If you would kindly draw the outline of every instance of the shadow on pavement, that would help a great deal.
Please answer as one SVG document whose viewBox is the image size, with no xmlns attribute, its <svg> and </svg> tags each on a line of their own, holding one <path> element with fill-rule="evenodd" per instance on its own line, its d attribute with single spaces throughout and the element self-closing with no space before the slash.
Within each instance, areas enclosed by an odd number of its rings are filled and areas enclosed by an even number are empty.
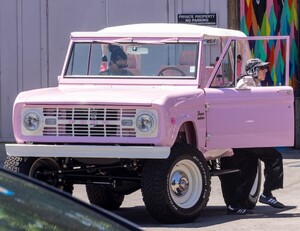
<svg viewBox="0 0 300 231">
<path fill-rule="evenodd" d="M 157 221 L 153 218 L 151 216 L 146 209 L 145 206 L 135 206 L 137 207 L 122 208 L 115 212 L 116 214 L 129 220 L 137 224 L 142 227 L 149 228 L 170 228 L 174 227 L 179 228 L 195 228 L 208 227 L 233 221 L 243 219 L 258 219 L 262 218 L 264 219 L 268 218 L 272 219 L 281 218 L 300 218 L 300 213 L 287 213 L 287 211 L 291 210 L 296 208 L 296 206 L 288 206 L 284 209 L 275 209 L 269 206 L 259 206 L 252 210 L 253 214 L 241 215 L 226 215 L 226 206 L 209 206 L 203 211 L 201 216 L 198 219 L 191 223 L 177 224 L 162 224 Z"/>
</svg>

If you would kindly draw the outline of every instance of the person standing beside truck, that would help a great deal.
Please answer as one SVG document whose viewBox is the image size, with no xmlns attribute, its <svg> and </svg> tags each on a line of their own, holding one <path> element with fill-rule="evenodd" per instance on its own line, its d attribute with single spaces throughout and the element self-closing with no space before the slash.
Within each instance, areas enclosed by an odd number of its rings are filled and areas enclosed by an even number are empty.
<svg viewBox="0 0 300 231">
<path fill-rule="evenodd" d="M 234 157 L 225 157 L 221 158 L 221 169 L 236 167 L 241 170 L 239 174 L 235 179 L 237 181 L 233 184 L 231 176 L 226 176 L 220 177 L 223 195 L 228 198 L 227 211 L 228 214 L 237 214 L 242 215 L 248 213 L 246 201 L 249 195 L 257 173 L 257 168 L 258 160 L 261 160 L 265 164 L 264 173 L 265 180 L 263 192 L 259 198 L 259 202 L 270 205 L 275 208 L 285 208 L 284 204 L 281 203 L 273 196 L 272 191 L 283 187 L 283 162 L 281 153 L 272 147 L 258 148 L 234 149 L 234 153 Z M 256 58 L 254 59 L 250 59 L 246 62 L 245 69 L 247 75 L 241 77 L 237 82 L 236 89 L 247 89 L 261 86 L 261 82 L 265 80 L 267 71 L 268 71 L 269 62 L 264 62 L 261 60 Z M 235 188 L 230 188 L 229 186 L 233 187 Z"/>
<path fill-rule="evenodd" d="M 269 62 L 264 62 L 257 58 L 253 59 L 249 59 L 246 63 L 245 67 L 246 75 L 242 76 L 238 81 L 236 87 L 236 89 L 248 89 L 252 87 L 257 87 L 261 86 L 261 82 L 265 80 L 267 71 L 268 71 Z"/>
</svg>

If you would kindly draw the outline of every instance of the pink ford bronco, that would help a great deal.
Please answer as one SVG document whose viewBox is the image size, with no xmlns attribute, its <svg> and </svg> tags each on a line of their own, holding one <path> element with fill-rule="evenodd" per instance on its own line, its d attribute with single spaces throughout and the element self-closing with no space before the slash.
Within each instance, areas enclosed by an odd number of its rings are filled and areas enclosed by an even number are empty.
<svg viewBox="0 0 300 231">
<path fill-rule="evenodd" d="M 287 146 L 293 146 L 294 128 L 293 90 L 289 85 L 289 49 L 282 56 L 286 60 L 277 60 L 278 56 L 274 53 L 284 45 L 289 48 L 288 36 L 266 37 L 248 37 L 240 31 L 181 24 L 138 24 L 111 27 L 95 32 L 76 32 L 71 34 L 71 39 L 62 72 L 58 79 L 58 87 L 33 90 L 20 93 L 16 99 L 13 110 L 13 125 L 16 144 L 6 144 L 7 156 L 5 167 L 41 180 L 71 193 L 75 184 L 84 184 L 90 202 L 108 209 L 119 209 L 125 196 L 140 189 L 147 209 L 153 217 L 162 222 L 169 223 L 190 222 L 197 218 L 208 203 L 211 189 L 211 177 L 238 171 L 236 169 L 220 170 L 219 161 L 221 156 L 232 154 L 232 148 Z M 243 73 L 246 60 L 252 57 L 254 49 L 260 49 L 261 59 L 266 58 L 267 45 L 273 62 L 269 73 L 276 77 L 278 86 L 271 86 L 243 89 L 234 88 L 238 79 Z M 255 184 L 253 195 L 249 195 L 255 205 L 260 184 Z M 242 58 L 242 63 L 236 61 L 239 54 Z"/>
</svg>

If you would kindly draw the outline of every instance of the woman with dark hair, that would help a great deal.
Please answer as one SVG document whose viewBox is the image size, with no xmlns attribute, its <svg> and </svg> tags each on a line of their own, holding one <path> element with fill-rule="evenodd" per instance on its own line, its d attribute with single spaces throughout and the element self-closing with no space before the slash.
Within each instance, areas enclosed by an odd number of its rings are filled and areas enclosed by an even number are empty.
<svg viewBox="0 0 300 231">
<path fill-rule="evenodd" d="M 127 61 L 127 56 L 125 52 L 119 47 L 115 47 L 114 49 L 111 49 L 112 51 L 109 64 L 109 68 L 106 70 L 99 73 L 99 75 L 121 75 L 130 76 L 134 74 L 124 68 L 126 68 L 128 66 Z"/>
</svg>

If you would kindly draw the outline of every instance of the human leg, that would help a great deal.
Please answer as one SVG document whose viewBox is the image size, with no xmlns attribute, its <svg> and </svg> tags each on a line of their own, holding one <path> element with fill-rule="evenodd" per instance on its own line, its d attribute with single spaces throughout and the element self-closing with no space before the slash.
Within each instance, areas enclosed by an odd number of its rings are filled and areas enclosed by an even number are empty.
<svg viewBox="0 0 300 231">
<path fill-rule="evenodd" d="M 276 189 L 283 188 L 283 164 L 282 157 L 281 153 L 274 148 L 262 148 L 258 155 L 259 159 L 263 162 L 265 166 L 264 171 L 265 180 L 264 185 L 264 189 L 263 193 L 267 196 L 272 196 L 271 191 L 275 190 Z"/>
<path fill-rule="evenodd" d="M 225 157 L 221 158 L 221 169 L 239 169 L 240 172 L 228 174 L 220 176 L 222 191 L 225 202 L 227 206 L 227 214 L 247 214 L 246 204 L 252 187 L 256 176 L 257 167 L 258 159 L 254 154 L 251 149 L 234 149 L 234 156 L 230 157 Z"/>
<path fill-rule="evenodd" d="M 264 203 L 276 208 L 283 208 L 285 207 L 282 203 L 278 202 L 276 198 L 272 195 L 272 191 L 281 188 L 283 188 L 283 165 L 282 156 L 280 152 L 279 152 L 274 148 L 261 148 L 258 155 L 259 159 L 264 162 L 265 166 L 264 173 L 265 178 L 263 194 L 260 197 L 259 202 Z"/>
<path fill-rule="evenodd" d="M 236 191 L 234 195 L 236 201 L 238 201 L 239 206 L 246 208 L 248 207 L 247 204 L 250 192 L 253 186 L 257 173 L 258 163 L 258 159 L 252 149 L 248 148 L 249 149 L 235 149 L 234 151 L 239 160 L 238 163 L 240 171 L 239 179 L 237 180 L 237 184 Z"/>
</svg>

